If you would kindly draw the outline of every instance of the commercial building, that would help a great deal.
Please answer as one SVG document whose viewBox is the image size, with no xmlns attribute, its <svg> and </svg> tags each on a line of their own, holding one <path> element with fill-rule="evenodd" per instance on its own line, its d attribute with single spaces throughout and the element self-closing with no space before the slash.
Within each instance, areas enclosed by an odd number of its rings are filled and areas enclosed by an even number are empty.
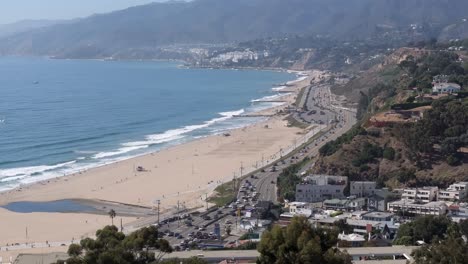
<svg viewBox="0 0 468 264">
<path fill-rule="evenodd" d="M 436 200 L 438 191 L 438 187 L 423 187 L 421 188 L 413 188 L 405 189 L 403 190 L 402 199 L 404 200 L 408 200 L 412 202 L 419 202 L 428 203 Z"/>
<path fill-rule="evenodd" d="M 438 216 L 446 214 L 448 209 L 447 205 L 441 201 L 434 201 L 426 203 L 410 200 L 404 199 L 402 200 L 396 201 L 388 203 L 388 211 L 393 212 L 401 212 L 414 214 L 419 215 L 436 215 Z"/>
<path fill-rule="evenodd" d="M 391 221 L 394 216 L 394 214 L 390 212 L 370 212 L 365 214 L 360 217 L 364 220 L 373 221 L 381 221 L 379 222 Z"/>
<path fill-rule="evenodd" d="M 375 194 L 376 186 L 376 182 L 368 181 L 351 181 L 350 184 L 350 194 L 351 196 L 362 197 L 366 197 Z"/>
<path fill-rule="evenodd" d="M 459 201 L 463 199 L 467 196 L 468 186 L 468 182 L 460 182 L 451 185 L 445 190 L 440 190 L 438 194 L 438 200 L 441 201 Z"/>
<path fill-rule="evenodd" d="M 456 93 L 460 92 L 461 88 L 461 86 L 455 83 L 435 83 L 432 90 L 435 93 L 448 93 L 448 94 L 452 93 Z"/>
<path fill-rule="evenodd" d="M 296 201 L 301 202 L 320 202 L 326 200 L 326 199 L 345 198 L 344 191 L 347 185 L 347 177 L 341 176 L 317 175 L 313 175 L 305 178 L 305 180 L 300 184 L 296 185 Z"/>
</svg>

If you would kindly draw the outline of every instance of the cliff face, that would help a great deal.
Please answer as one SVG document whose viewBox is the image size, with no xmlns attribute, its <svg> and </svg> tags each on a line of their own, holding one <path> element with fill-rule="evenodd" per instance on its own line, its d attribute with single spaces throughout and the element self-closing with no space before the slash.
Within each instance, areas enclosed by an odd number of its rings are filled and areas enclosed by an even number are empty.
<svg viewBox="0 0 468 264">
<path fill-rule="evenodd" d="M 391 110 L 392 105 L 406 103 L 409 97 L 415 95 L 408 88 L 411 78 L 408 73 L 398 67 L 400 62 L 411 56 L 417 59 L 430 54 L 431 51 L 406 48 L 402 48 L 387 56 L 382 63 L 361 74 L 346 84 L 335 88 L 346 95 L 360 95 L 362 99 L 357 99 L 362 112 L 362 120 L 360 125 L 354 129 L 354 133 L 348 133 L 348 140 L 337 141 L 319 156 L 313 169 L 314 173 L 341 175 L 349 176 L 351 180 L 367 180 L 376 181 L 382 186 L 392 187 L 429 185 L 446 186 L 456 181 L 468 181 L 468 154 L 456 154 L 460 161 L 447 164 L 450 160 L 444 152 L 442 144 L 448 140 L 458 137 L 458 141 L 465 140 L 467 115 L 458 113 L 467 111 L 468 99 L 455 98 L 429 106 L 424 106 L 420 113 L 424 116 L 413 120 L 404 120 L 396 121 L 390 118 L 399 113 Z M 417 150 L 415 145 L 425 141 L 424 136 L 428 142 L 435 142 L 426 147 L 426 151 Z M 460 132 L 450 137 L 446 134 L 455 129 Z M 448 122 L 444 120 L 453 120 Z"/>
<path fill-rule="evenodd" d="M 379 136 L 363 135 L 358 135 L 348 144 L 344 144 L 337 152 L 330 156 L 320 156 L 317 161 L 313 171 L 315 173 L 337 175 L 346 175 L 350 177 L 350 180 L 363 180 L 376 181 L 381 185 L 385 185 L 394 188 L 404 186 L 414 186 L 428 184 L 433 184 L 439 186 L 446 186 L 456 181 L 464 181 L 468 180 L 468 176 L 465 171 L 468 171 L 468 163 L 464 163 L 458 166 L 450 166 L 444 161 L 434 157 L 432 166 L 425 168 L 421 168 L 417 166 L 417 157 L 412 157 L 411 152 L 405 144 L 395 137 L 393 129 L 383 129 L 376 129 L 380 132 Z M 359 166 L 355 164 L 356 157 L 360 156 L 364 148 L 364 145 L 369 143 L 382 148 L 392 148 L 395 152 L 394 159 L 388 159 L 383 157 L 375 158 L 371 161 Z M 369 129 L 375 131 L 375 128 L 370 127 Z"/>
</svg>

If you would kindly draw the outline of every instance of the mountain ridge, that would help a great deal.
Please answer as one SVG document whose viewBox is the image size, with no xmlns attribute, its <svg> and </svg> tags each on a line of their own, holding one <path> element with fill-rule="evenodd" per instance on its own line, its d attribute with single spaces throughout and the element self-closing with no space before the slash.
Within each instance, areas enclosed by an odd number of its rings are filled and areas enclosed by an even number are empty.
<svg viewBox="0 0 468 264">
<path fill-rule="evenodd" d="M 190 2 L 176 2 L 154 3 L 129 8 L 111 13 L 95 15 L 78 21 L 20 33 L 0 39 L 0 54 L 35 55 L 70 57 L 111 57 L 114 53 L 136 49 L 149 49 L 160 46 L 176 44 L 230 43 L 262 38 L 284 36 L 291 34 L 303 34 L 324 35 L 339 39 L 365 39 L 377 34 L 386 34 L 411 31 L 415 38 L 422 36 L 426 38 L 438 37 L 442 29 L 460 21 L 465 17 L 464 10 L 468 10 L 468 2 L 461 0 L 410 0 L 406 1 L 394 0 L 295 0 L 288 1 L 277 0 L 199 0 Z"/>
</svg>

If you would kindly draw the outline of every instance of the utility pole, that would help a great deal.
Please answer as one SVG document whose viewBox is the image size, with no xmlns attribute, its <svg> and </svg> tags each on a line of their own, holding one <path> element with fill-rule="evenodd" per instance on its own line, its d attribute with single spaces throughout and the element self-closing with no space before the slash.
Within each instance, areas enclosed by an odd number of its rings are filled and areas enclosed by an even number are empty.
<svg viewBox="0 0 468 264">
<path fill-rule="evenodd" d="M 157 200 L 157 221 L 159 227 L 160 221 L 160 200 Z"/>
<path fill-rule="evenodd" d="M 206 205 L 206 209 L 208 212 L 208 201 L 207 200 L 208 196 L 206 195 L 208 195 L 206 192 L 205 197 Z"/>
<path fill-rule="evenodd" d="M 178 223 L 178 227 L 180 227 L 180 204 L 178 199 L 177 204 L 177 213 Z"/>
</svg>

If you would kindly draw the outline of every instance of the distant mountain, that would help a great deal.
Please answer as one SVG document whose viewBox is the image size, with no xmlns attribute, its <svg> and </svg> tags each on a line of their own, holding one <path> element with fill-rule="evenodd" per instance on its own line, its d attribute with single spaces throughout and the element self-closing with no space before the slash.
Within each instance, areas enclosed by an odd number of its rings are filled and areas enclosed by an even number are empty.
<svg viewBox="0 0 468 264">
<path fill-rule="evenodd" d="M 149 54 L 154 47 L 173 44 L 216 43 L 236 42 L 267 37 L 276 37 L 288 34 L 300 34 L 323 35 L 339 39 L 364 39 L 378 34 L 413 33 L 415 37 L 438 37 L 442 29 L 463 19 L 468 9 L 468 1 L 464 0 L 247 0 L 197 0 L 190 2 L 170 2 L 149 4 L 107 14 L 97 15 L 67 24 L 60 24 L 11 35 L 0 40 L 0 54 L 45 55 L 76 58 L 97 57 L 109 57 L 115 54 L 131 54 L 143 50 Z"/>
<path fill-rule="evenodd" d="M 28 31 L 35 29 L 47 27 L 61 22 L 63 21 L 55 20 L 24 20 L 17 22 L 13 23 L 0 25 L 0 37 L 3 37 L 11 35 Z"/>
</svg>

